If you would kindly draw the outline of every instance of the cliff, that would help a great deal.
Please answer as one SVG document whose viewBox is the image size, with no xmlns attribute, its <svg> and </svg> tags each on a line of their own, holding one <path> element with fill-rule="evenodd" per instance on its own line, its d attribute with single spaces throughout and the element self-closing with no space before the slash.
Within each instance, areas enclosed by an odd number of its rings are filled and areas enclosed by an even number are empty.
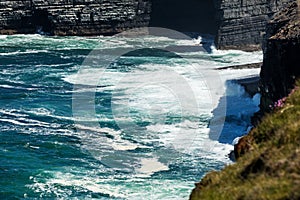
<svg viewBox="0 0 300 200">
<path fill-rule="evenodd" d="M 266 38 L 263 46 L 264 52 L 264 59 L 261 71 L 261 92 L 262 96 L 261 103 L 261 108 L 262 112 L 270 111 L 275 102 L 289 94 L 294 85 L 295 81 L 300 75 L 300 66 L 299 68 L 300 58 L 299 54 L 300 50 L 300 20 L 296 2 L 292 3 L 289 7 L 276 14 L 272 20 L 268 24 Z"/>
<path fill-rule="evenodd" d="M 13 0 L 11 1 L 0 1 L 0 33 L 3 34 L 26 33 L 34 33 L 38 31 L 41 31 L 56 35 L 104 35 L 108 34 L 111 35 L 130 28 L 148 26 L 150 18 L 151 4 L 148 0 L 92 0 L 94 1 L 86 0 L 21 0 Z"/>
<path fill-rule="evenodd" d="M 266 26 L 267 22 L 274 13 L 280 10 L 289 2 L 294 0 L 279 0 L 281 1 L 273 0 L 216 0 L 217 17 L 216 18 L 219 26 L 215 43 L 219 49 L 235 49 L 252 50 L 256 50 L 261 49 L 261 45 L 263 40 L 263 37 L 266 31 Z"/>
<path fill-rule="evenodd" d="M 0 34 L 29 33 L 33 33 L 41 31 L 56 35 L 111 35 L 130 28 L 151 26 L 168 28 L 183 32 L 190 32 L 207 33 L 216 35 L 215 43 L 218 48 L 223 49 L 235 48 L 246 50 L 255 50 L 259 49 L 265 32 L 266 22 L 273 13 L 281 9 L 286 3 L 295 0 L 200 0 L 188 0 L 184 1 L 178 0 L 43 0 L 11 0 L 9 1 L 0 1 Z"/>
<path fill-rule="evenodd" d="M 271 111 L 270 113 L 265 115 L 260 123 L 245 136 L 241 138 L 235 148 L 234 153 L 237 159 L 236 163 L 227 167 L 223 170 L 219 172 L 212 172 L 207 175 L 197 184 L 190 197 L 191 200 L 214 199 L 277 199 L 300 199 L 300 123 L 300 81 L 296 84 L 296 88 L 292 90 L 295 84 L 295 80 L 300 78 L 299 68 L 300 28 L 300 3 L 298 0 L 298 8 L 296 2 L 291 3 L 284 9 L 277 13 L 267 25 L 267 32 L 264 43 L 264 60 L 261 74 L 262 112 Z"/>
<path fill-rule="evenodd" d="M 39 0 L 13 0 L 11 1 L 0 1 L 0 33 L 4 34 L 23 33 L 34 33 L 39 29 L 45 32 L 56 35 L 111 35 L 131 28 L 148 26 L 169 28 L 184 32 L 193 32 L 215 34 L 217 30 L 215 19 L 215 9 L 213 1 L 209 0 L 200 1 L 194 0 L 188 0 L 184 3 L 179 0 L 47 0 L 43 1 Z"/>
</svg>

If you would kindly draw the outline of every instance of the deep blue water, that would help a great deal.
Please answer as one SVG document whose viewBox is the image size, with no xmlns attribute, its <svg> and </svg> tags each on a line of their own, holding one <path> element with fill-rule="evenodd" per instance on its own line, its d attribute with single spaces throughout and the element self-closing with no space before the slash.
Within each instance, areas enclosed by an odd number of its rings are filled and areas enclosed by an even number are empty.
<svg viewBox="0 0 300 200">
<path fill-rule="evenodd" d="M 239 51 L 182 52 L 178 55 L 154 49 L 162 46 L 183 45 L 192 45 L 196 41 L 177 40 L 161 37 L 151 37 L 125 38 L 103 37 L 86 38 L 78 37 L 51 37 L 36 35 L 15 35 L 13 36 L 1 36 L 0 47 L 0 199 L 37 199 L 41 198 L 88 199 L 187 199 L 194 185 L 207 171 L 220 169 L 230 162 L 226 156 L 232 148 L 231 141 L 245 132 L 249 124 L 248 118 L 257 108 L 257 103 L 243 92 L 242 88 L 233 84 L 224 85 L 227 80 L 258 74 L 259 70 L 226 70 L 220 73 L 219 78 L 228 92 L 219 96 L 227 99 L 231 103 L 236 101 L 238 106 L 231 108 L 228 104 L 224 114 L 231 117 L 226 119 L 221 142 L 209 140 L 210 130 L 208 126 L 211 119 L 226 116 L 215 116 L 212 112 L 219 100 L 213 105 L 209 90 L 202 76 L 189 68 L 193 62 L 194 67 L 221 66 L 261 61 L 261 52 L 248 53 Z M 115 50 L 122 47 L 133 47 L 139 43 L 146 44 L 149 48 L 128 53 L 106 67 L 102 62 L 92 63 L 94 54 L 90 54 L 93 49 L 104 50 Z M 101 59 L 109 59 L 112 55 L 101 52 Z M 194 98 L 189 97 L 190 91 L 195 91 Z M 104 70 L 105 74 L 98 74 Z M 171 86 L 179 84 L 177 88 Z"/>
</svg>

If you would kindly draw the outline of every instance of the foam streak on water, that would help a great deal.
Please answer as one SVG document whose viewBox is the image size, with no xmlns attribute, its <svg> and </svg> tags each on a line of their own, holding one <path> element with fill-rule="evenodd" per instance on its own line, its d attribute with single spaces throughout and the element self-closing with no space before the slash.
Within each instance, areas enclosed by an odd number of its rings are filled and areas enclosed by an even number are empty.
<svg viewBox="0 0 300 200">
<path fill-rule="evenodd" d="M 193 46 L 203 39 L 187 40 L 177 40 L 164 37 L 152 37 L 148 36 L 135 38 L 99 37 L 84 38 L 80 37 L 51 37 L 36 35 L 16 35 L 12 36 L 1 36 L 0 65 L 0 198 L 33 198 L 122 199 L 187 199 L 194 183 L 210 170 L 217 170 L 230 163 L 227 155 L 232 148 L 233 140 L 245 133 L 250 124 L 250 115 L 258 109 L 258 94 L 253 98 L 246 94 L 242 87 L 232 82 L 233 79 L 255 76 L 259 75 L 259 69 L 245 69 L 237 70 L 229 69 L 217 72 L 224 88 L 225 94 L 212 94 L 204 80 L 214 77 L 204 77 L 195 71 L 201 68 L 214 68 L 262 61 L 262 52 L 220 51 L 213 49 L 212 53 L 200 52 L 182 52 L 177 54 L 185 59 L 157 51 L 152 55 L 139 53 L 131 55 L 124 55 L 115 63 L 106 68 L 106 74 L 98 78 L 94 73 L 107 66 L 85 66 L 79 78 L 77 73 L 87 55 L 95 48 L 102 50 L 114 50 L 117 46 L 123 48 L 137 46 L 141 43 L 151 48 L 160 48 L 174 45 Z M 79 105 L 81 116 L 74 115 L 72 105 L 72 94 L 84 99 L 92 91 L 96 89 L 94 103 L 96 115 L 92 116 L 83 111 L 90 109 L 85 105 Z M 217 123 L 225 121 L 224 128 L 218 140 L 214 140 L 210 134 L 215 124 L 209 125 L 212 119 Z M 228 101 L 225 114 L 220 114 L 221 106 L 224 100 Z M 183 95 L 186 101 L 180 101 L 174 87 L 182 91 L 179 95 Z M 218 96 L 217 102 L 212 100 L 211 95 Z M 175 72 L 179 77 L 174 80 L 174 74 L 166 72 Z M 74 89 L 74 83 L 81 86 Z M 187 91 L 186 85 L 193 89 Z"/>
</svg>

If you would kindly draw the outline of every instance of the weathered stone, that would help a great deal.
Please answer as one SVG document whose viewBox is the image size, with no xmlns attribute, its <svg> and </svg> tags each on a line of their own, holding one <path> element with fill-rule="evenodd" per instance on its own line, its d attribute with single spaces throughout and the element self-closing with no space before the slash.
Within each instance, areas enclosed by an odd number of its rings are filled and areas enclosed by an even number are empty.
<svg viewBox="0 0 300 200">
<path fill-rule="evenodd" d="M 6 34 L 13 33 L 34 33 L 38 30 L 57 35 L 88 35 L 111 34 L 117 33 L 125 29 L 137 27 L 148 26 L 150 18 L 151 2 L 147 0 L 45 0 L 32 0 L 14 1 L 0 2 L 0 33 Z"/>
<path fill-rule="evenodd" d="M 168 28 L 183 32 L 192 32 L 207 33 L 216 35 L 215 41 L 217 48 L 224 49 L 232 49 L 255 50 L 260 49 L 263 36 L 266 31 L 265 27 L 269 18 L 275 12 L 279 10 L 287 3 L 296 0 L 213 0 L 203 0 L 199 1 L 191 0 L 184 1 L 178 0 L 10 0 L 10 1 L 0 1 L 0 33 L 34 33 L 38 30 L 57 35 L 99 35 L 114 34 L 132 28 L 150 26 Z"/>
<path fill-rule="evenodd" d="M 264 59 L 261 74 L 261 92 L 262 96 L 261 101 L 261 110 L 264 112 L 270 110 L 276 101 L 288 95 L 294 86 L 295 80 L 300 78 L 300 58 L 299 54 L 300 50 L 300 20 L 299 13 L 297 14 L 298 7 L 296 3 L 294 2 L 280 12 L 276 14 L 272 20 L 267 24 L 267 33 L 265 37 L 265 42 L 263 43 Z"/>
<path fill-rule="evenodd" d="M 293 0 L 246 0 L 216 0 L 217 16 L 219 27 L 216 39 L 216 44 L 217 48 L 222 49 L 234 49 L 253 50 L 260 49 L 263 38 L 266 31 L 266 26 L 267 22 L 272 15 L 276 12 L 283 8 L 288 2 L 295 1 Z"/>
</svg>

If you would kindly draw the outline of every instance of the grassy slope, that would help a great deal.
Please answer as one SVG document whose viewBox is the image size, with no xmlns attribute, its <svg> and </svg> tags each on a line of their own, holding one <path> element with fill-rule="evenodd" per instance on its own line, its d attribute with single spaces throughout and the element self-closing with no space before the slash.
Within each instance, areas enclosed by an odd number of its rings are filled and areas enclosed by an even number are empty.
<svg viewBox="0 0 300 200">
<path fill-rule="evenodd" d="M 223 170 L 219 172 L 212 172 L 204 177 L 204 178 L 196 187 L 191 195 L 192 200 L 208 199 L 215 200 L 220 199 L 224 200 L 237 199 L 247 199 L 252 200 L 257 199 L 300 199 L 300 89 L 297 89 L 294 93 L 289 96 L 282 108 L 278 108 L 272 113 L 266 116 L 260 125 L 243 138 L 247 151 L 235 164 L 228 166 Z M 298 88 L 300 84 L 298 81 Z"/>
</svg>

